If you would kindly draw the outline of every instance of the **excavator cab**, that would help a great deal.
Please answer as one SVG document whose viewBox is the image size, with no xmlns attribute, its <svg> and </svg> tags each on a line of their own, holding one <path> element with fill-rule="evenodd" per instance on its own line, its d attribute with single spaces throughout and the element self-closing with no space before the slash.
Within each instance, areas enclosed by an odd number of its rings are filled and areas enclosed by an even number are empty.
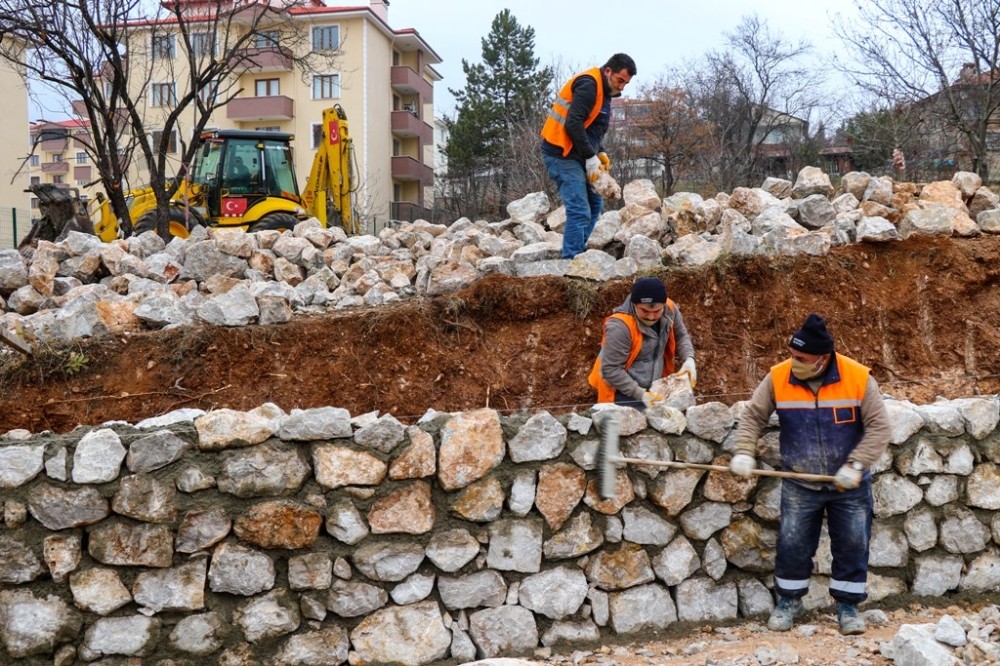
<svg viewBox="0 0 1000 666">
<path fill-rule="evenodd" d="M 305 213 L 299 198 L 291 146 L 292 134 L 238 130 L 212 130 L 202 134 L 201 145 L 191 171 L 191 189 L 204 206 L 203 216 L 220 226 L 248 226 L 253 230 L 268 228 L 291 228 Z"/>
</svg>

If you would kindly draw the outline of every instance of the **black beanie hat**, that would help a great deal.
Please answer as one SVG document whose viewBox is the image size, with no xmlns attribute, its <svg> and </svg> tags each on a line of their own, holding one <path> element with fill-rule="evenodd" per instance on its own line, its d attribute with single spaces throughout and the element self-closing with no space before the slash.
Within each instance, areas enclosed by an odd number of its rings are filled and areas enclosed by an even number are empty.
<svg viewBox="0 0 1000 666">
<path fill-rule="evenodd" d="M 631 303 L 648 305 L 666 303 L 667 297 L 667 290 L 663 283 L 659 278 L 653 277 L 643 277 L 636 280 L 631 292 Z"/>
<path fill-rule="evenodd" d="M 794 332 L 788 346 L 807 354 L 822 355 L 830 353 L 834 350 L 834 341 L 827 329 L 824 319 L 816 313 L 810 313 L 798 331 Z"/>
</svg>

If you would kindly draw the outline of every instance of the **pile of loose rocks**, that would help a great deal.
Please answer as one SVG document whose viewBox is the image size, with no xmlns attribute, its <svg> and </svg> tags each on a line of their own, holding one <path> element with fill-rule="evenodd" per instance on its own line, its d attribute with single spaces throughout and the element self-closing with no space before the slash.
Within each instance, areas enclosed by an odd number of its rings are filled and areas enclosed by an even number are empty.
<svg viewBox="0 0 1000 666">
<path fill-rule="evenodd" d="M 637 180 L 623 187 L 624 207 L 602 214 L 588 243 L 588 251 L 571 260 L 560 259 L 565 210 L 554 209 L 544 193 L 533 193 L 508 205 L 509 218 L 497 223 L 463 218 L 445 226 L 419 221 L 381 230 L 378 236 L 347 236 L 341 228 L 324 228 L 315 220 L 301 222 L 293 231 L 246 234 L 241 231 L 199 227 L 187 239 L 173 238 L 168 244 L 152 232 L 109 243 L 74 231 L 61 243 L 42 241 L 23 255 L 15 250 L 0 250 L 0 327 L 27 340 L 61 340 L 204 323 L 226 326 L 282 323 L 297 313 L 322 313 L 335 309 L 388 303 L 416 295 L 437 295 L 465 287 L 484 275 L 498 272 L 517 276 L 556 275 L 603 281 L 672 264 L 702 265 L 727 254 L 824 255 L 834 246 L 852 243 L 885 243 L 915 235 L 971 237 L 983 233 L 1000 233 L 1000 200 L 974 173 L 958 172 L 951 180 L 919 185 L 853 171 L 845 175 L 835 190 L 827 174 L 814 167 L 805 167 L 793 182 L 769 177 L 759 188 L 742 188 L 707 199 L 689 192 L 660 198 L 650 180 Z"/>
</svg>

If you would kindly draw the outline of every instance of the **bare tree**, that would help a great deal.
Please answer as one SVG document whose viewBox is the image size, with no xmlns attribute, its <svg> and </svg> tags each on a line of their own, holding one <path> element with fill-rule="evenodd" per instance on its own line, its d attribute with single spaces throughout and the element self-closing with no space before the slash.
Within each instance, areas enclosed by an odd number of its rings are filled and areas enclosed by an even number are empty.
<svg viewBox="0 0 1000 666">
<path fill-rule="evenodd" d="M 198 136 L 215 112 L 240 94 L 239 75 L 255 68 L 265 54 L 276 52 L 304 72 L 328 69 L 339 55 L 337 49 L 309 51 L 305 23 L 292 20 L 298 1 L 210 0 L 201 4 L 175 0 L 157 3 L 146 0 L 67 0 L 59 2 L 38 2 L 34 0 L 0 0 L 0 58 L 22 73 L 28 85 L 37 84 L 54 91 L 77 116 L 89 122 L 90 133 L 83 148 L 90 154 L 116 216 L 128 229 L 131 222 L 126 198 L 129 176 L 142 164 L 160 211 L 160 225 L 166 226 L 168 204 L 180 184 L 180 177 L 198 149 L 197 141 L 184 142 L 183 136 Z M 177 148 L 180 164 L 170 164 L 167 157 Z"/>
<path fill-rule="evenodd" d="M 663 194 L 672 194 L 680 176 L 692 177 L 695 173 L 696 157 L 705 153 L 710 147 L 711 125 L 703 121 L 691 95 L 684 88 L 667 83 L 667 77 L 661 75 L 655 82 L 642 88 L 637 99 L 623 104 L 623 130 L 614 134 L 615 148 L 628 155 L 625 164 L 643 164 L 648 169 L 655 165 Z M 621 174 L 625 181 L 638 177 L 651 177 L 651 173 L 632 173 L 627 168 Z"/>
<path fill-rule="evenodd" d="M 933 149 L 939 158 L 969 156 L 970 166 L 984 178 L 988 178 L 991 126 L 1000 107 L 1000 5 L 994 0 L 870 0 L 858 4 L 858 18 L 854 20 L 841 19 L 834 25 L 838 36 L 844 41 L 854 58 L 839 62 L 846 75 L 881 102 L 884 109 L 911 104 L 929 125 L 926 133 L 937 138 Z"/>
<path fill-rule="evenodd" d="M 795 126 L 798 119 L 808 120 L 814 109 L 819 107 L 823 77 L 821 71 L 806 67 L 805 60 L 812 50 L 806 42 L 790 43 L 778 34 L 772 34 L 767 25 L 754 14 L 743 18 L 733 33 L 726 34 L 728 50 L 710 52 L 702 65 L 693 65 L 686 84 L 705 120 L 713 125 L 713 150 L 703 155 L 703 171 L 712 176 L 716 188 L 728 191 L 760 176 L 761 145 L 781 139 L 780 134 Z"/>
</svg>

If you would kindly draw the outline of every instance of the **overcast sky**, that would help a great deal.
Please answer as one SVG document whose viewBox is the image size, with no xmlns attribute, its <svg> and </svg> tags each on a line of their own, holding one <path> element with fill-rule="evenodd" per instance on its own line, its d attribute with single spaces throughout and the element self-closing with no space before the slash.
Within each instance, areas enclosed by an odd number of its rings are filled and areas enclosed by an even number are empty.
<svg viewBox="0 0 1000 666">
<path fill-rule="evenodd" d="M 733 32 L 743 16 L 754 13 L 789 42 L 805 39 L 813 44 L 820 62 L 831 57 L 839 42 L 832 31 L 831 16 L 846 12 L 854 16 L 851 3 L 844 0 L 688 0 L 578 0 L 574 2 L 543 0 L 390 0 L 389 23 L 394 29 L 414 28 L 444 61 L 435 67 L 445 79 L 435 87 L 435 109 L 438 114 L 452 114 L 455 103 L 446 88 L 460 89 L 466 86 L 461 64 L 463 57 L 473 63 L 481 61 L 481 39 L 489 33 L 493 17 L 508 7 L 520 25 L 535 29 L 535 50 L 543 65 L 560 64 L 568 75 L 579 69 L 603 64 L 613 52 L 626 52 L 637 62 L 638 75 L 624 93 L 634 95 L 639 84 L 656 80 L 657 76 L 687 59 L 724 46 L 723 32 Z"/>
</svg>

